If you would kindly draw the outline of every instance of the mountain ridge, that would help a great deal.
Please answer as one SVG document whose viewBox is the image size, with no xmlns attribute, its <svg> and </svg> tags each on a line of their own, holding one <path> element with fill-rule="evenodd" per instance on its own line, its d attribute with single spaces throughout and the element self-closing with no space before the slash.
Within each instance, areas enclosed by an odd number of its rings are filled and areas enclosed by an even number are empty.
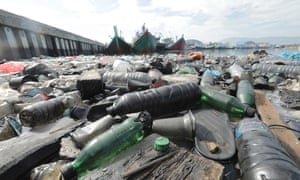
<svg viewBox="0 0 300 180">
<path fill-rule="evenodd" d="M 220 41 L 223 42 L 227 42 L 235 44 L 235 43 L 243 41 L 253 41 L 257 43 L 262 42 L 264 42 L 272 44 L 279 44 L 283 45 L 292 44 L 300 44 L 300 36 L 286 37 L 283 36 L 279 37 L 272 36 L 268 37 L 259 37 L 255 38 L 245 37 L 236 37 L 226 38 Z"/>
</svg>

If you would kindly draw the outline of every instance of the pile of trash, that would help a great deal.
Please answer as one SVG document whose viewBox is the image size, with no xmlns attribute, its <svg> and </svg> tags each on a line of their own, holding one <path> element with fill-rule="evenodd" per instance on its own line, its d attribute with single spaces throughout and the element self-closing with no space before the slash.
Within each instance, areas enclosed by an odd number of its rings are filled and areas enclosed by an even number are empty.
<svg viewBox="0 0 300 180">
<path fill-rule="evenodd" d="M 271 101 L 283 120 L 281 127 L 287 129 L 298 140 L 300 132 L 300 119 L 298 115 L 300 108 L 300 66 L 289 65 L 285 59 L 274 59 L 265 51 L 259 51 L 250 57 L 205 57 L 200 53 L 183 56 L 173 54 L 145 56 L 84 56 L 29 60 L 21 62 L 2 62 L 0 78 L 0 159 L 0 179 L 152 179 L 297 179 L 300 175 L 300 158 L 295 156 L 277 136 L 271 127 L 280 125 L 265 123 L 265 101 Z M 257 94 L 262 92 L 264 96 L 259 99 Z"/>
</svg>

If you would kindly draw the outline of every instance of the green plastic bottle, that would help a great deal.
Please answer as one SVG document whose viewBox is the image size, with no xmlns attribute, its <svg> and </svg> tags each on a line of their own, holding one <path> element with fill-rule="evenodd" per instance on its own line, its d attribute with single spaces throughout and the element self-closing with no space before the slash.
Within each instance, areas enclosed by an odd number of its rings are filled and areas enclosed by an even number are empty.
<svg viewBox="0 0 300 180">
<path fill-rule="evenodd" d="M 62 167 L 61 171 L 62 175 L 65 180 L 72 179 L 76 177 L 81 177 L 88 173 L 92 169 L 99 167 L 105 163 L 115 158 L 117 155 L 128 147 L 141 141 L 144 137 L 143 124 L 137 117 L 130 117 L 120 124 L 114 125 L 108 130 L 91 140 L 80 153 L 75 160 L 68 164 Z"/>
<path fill-rule="evenodd" d="M 203 105 L 207 105 L 218 110 L 224 111 L 229 114 L 229 116 L 233 117 L 237 117 L 250 116 L 250 117 L 254 116 L 255 110 L 249 106 L 246 105 L 240 102 L 236 97 L 225 94 L 208 87 L 200 87 L 201 91 L 201 100 Z"/>
<path fill-rule="evenodd" d="M 241 80 L 238 84 L 237 94 L 236 95 L 238 99 L 239 99 L 241 103 L 248 105 L 252 107 L 255 107 L 255 96 L 253 87 L 250 82 L 251 81 L 245 80 Z"/>
</svg>

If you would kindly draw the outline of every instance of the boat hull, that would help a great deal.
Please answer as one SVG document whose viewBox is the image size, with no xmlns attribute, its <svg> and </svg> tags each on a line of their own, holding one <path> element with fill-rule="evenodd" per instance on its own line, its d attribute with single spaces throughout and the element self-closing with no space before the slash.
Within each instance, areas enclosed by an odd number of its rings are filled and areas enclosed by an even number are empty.
<svg viewBox="0 0 300 180">
<path fill-rule="evenodd" d="M 155 37 L 150 33 L 150 32 L 146 31 L 136 40 L 133 47 L 134 47 L 134 51 L 137 53 L 152 53 L 156 51 L 156 46 L 157 46 Z"/>
<path fill-rule="evenodd" d="M 184 50 L 185 46 L 186 42 L 185 44 L 185 40 L 183 37 L 179 39 L 174 43 L 172 44 L 168 47 L 167 46 L 167 50 L 172 51 L 179 51 Z"/>
<path fill-rule="evenodd" d="M 116 55 L 125 54 L 131 54 L 132 52 L 132 47 L 126 42 L 121 38 L 119 37 L 114 37 L 108 46 L 105 50 L 104 53 L 110 55 L 114 55 L 118 54 Z"/>
</svg>

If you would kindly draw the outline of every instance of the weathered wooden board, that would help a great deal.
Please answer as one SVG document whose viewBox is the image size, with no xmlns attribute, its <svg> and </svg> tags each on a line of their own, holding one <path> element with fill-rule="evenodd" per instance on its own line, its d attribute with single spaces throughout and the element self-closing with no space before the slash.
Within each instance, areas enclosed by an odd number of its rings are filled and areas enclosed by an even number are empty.
<svg viewBox="0 0 300 180">
<path fill-rule="evenodd" d="M 273 106 L 263 91 L 255 90 L 255 93 L 257 110 L 262 120 L 265 124 L 269 126 L 272 125 L 279 125 L 288 126 L 288 125 L 284 123 L 281 119 L 280 115 Z M 296 163 L 299 168 L 300 168 L 300 143 L 298 139 L 292 131 L 286 128 L 282 127 L 274 127 L 270 128 L 273 133 L 292 157 Z"/>
<path fill-rule="evenodd" d="M 17 137 L 4 141 L 0 142 L 0 179 L 3 180 L 7 179 L 11 180 L 15 179 L 19 179 L 27 173 L 32 169 L 42 163 L 44 163 L 56 154 L 58 154 L 60 147 L 60 140 L 62 137 L 70 132 L 82 122 L 76 121 L 70 118 L 62 118 L 54 123 L 48 124 L 42 127 L 36 128 L 28 132 L 24 132 L 21 136 Z"/>
<path fill-rule="evenodd" d="M 197 179 L 207 179 L 218 180 L 223 178 L 223 170 L 224 168 L 221 164 L 198 155 L 193 154 L 185 149 L 179 147 L 172 143 L 170 145 L 168 152 L 158 152 L 153 149 L 153 144 L 158 134 L 152 134 L 144 139 L 143 141 L 129 148 L 125 151 L 115 160 L 110 164 L 99 168 L 92 171 L 80 180 L 97 179 L 97 180 L 104 179 L 112 179 L 116 180 L 121 179 L 141 179 L 190 179 L 190 180 Z"/>
</svg>

